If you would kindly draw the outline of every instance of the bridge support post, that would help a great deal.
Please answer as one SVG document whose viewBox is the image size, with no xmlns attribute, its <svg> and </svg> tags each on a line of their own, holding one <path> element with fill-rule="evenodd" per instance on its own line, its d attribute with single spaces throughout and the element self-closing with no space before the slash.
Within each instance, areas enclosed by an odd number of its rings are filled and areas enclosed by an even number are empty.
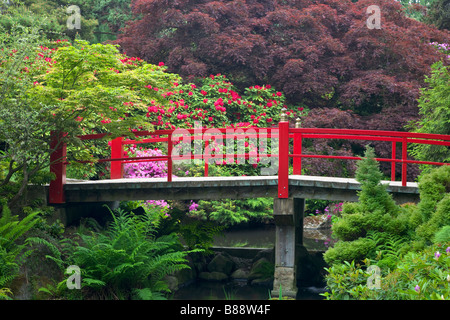
<svg viewBox="0 0 450 320">
<path fill-rule="evenodd" d="M 274 198 L 274 218 L 276 225 L 275 254 L 275 262 L 274 281 L 273 285 L 272 296 L 279 296 L 281 287 L 282 295 L 295 298 L 297 294 L 297 282 L 296 247 L 302 243 L 303 216 L 305 200 L 298 198 L 284 198 L 286 199 Z"/>
</svg>

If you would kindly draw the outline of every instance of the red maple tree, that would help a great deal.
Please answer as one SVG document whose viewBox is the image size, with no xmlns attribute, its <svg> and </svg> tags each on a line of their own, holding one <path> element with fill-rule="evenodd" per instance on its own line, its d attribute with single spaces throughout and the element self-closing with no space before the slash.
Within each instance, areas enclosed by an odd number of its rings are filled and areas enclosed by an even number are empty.
<svg viewBox="0 0 450 320">
<path fill-rule="evenodd" d="M 350 0 L 320 0 L 316 1 L 296 0 L 279 1 L 273 0 L 203 0 L 199 1 L 133 0 L 132 7 L 134 14 L 142 18 L 129 22 L 117 41 L 127 54 L 140 57 L 152 63 L 164 61 L 170 71 L 185 76 L 203 76 L 220 73 L 225 74 L 237 85 L 243 87 L 258 83 L 264 84 L 269 83 L 285 93 L 289 99 L 297 103 L 302 102 L 311 107 L 331 107 L 350 108 L 361 115 L 377 113 L 385 106 L 415 104 L 425 74 L 429 73 L 431 64 L 443 57 L 429 43 L 435 41 L 443 43 L 450 41 L 450 33 L 446 30 L 441 31 L 405 16 L 402 6 L 394 0 L 364 0 L 354 3 Z M 371 15 L 365 11 L 371 5 L 379 5 L 381 15 L 381 29 L 369 29 L 366 21 Z"/>
<path fill-rule="evenodd" d="M 426 75 L 430 74 L 432 64 L 440 59 L 449 64 L 446 55 L 432 46 L 431 42 L 450 43 L 450 33 L 407 17 L 401 4 L 393 0 L 362 0 L 355 2 L 348 0 L 198 0 L 133 0 L 132 9 L 137 19 L 128 23 L 117 42 L 127 54 L 140 57 L 152 63 L 164 62 L 171 72 L 177 73 L 184 77 L 202 77 L 218 73 L 225 74 L 239 89 L 258 83 L 271 85 L 285 94 L 289 102 L 308 106 L 312 111 L 303 126 L 315 127 L 356 128 L 402 131 L 409 121 L 418 119 L 417 100 Z M 380 29 L 368 27 L 368 19 L 372 18 L 374 13 L 366 10 L 373 5 L 380 7 Z M 390 156 L 390 148 L 376 142 L 374 146 L 378 156 Z M 315 151 L 325 150 L 324 145 L 313 145 Z"/>
</svg>

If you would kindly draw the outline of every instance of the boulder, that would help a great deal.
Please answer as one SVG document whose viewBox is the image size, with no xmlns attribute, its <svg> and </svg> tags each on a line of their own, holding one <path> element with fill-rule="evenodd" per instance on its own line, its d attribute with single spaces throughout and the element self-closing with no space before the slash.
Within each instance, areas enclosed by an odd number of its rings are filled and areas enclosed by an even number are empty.
<svg viewBox="0 0 450 320">
<path fill-rule="evenodd" d="M 249 275 L 249 271 L 243 268 L 240 268 L 236 270 L 231 274 L 231 278 L 235 280 L 247 280 Z"/>
<path fill-rule="evenodd" d="M 223 273 L 227 275 L 231 274 L 235 267 L 235 262 L 229 257 L 224 254 L 217 254 L 211 261 L 207 266 L 207 270 L 210 272 L 218 272 Z"/>
<path fill-rule="evenodd" d="M 258 252 L 253 260 L 253 264 L 254 263 L 262 258 L 264 258 L 268 261 L 272 263 L 275 263 L 275 252 L 274 248 L 269 248 L 271 249 L 265 249 L 261 250 Z"/>
<path fill-rule="evenodd" d="M 274 264 L 269 261 L 265 258 L 261 258 L 258 260 L 252 265 L 248 278 L 251 281 L 257 279 L 265 279 L 273 277 L 274 271 Z"/>
</svg>

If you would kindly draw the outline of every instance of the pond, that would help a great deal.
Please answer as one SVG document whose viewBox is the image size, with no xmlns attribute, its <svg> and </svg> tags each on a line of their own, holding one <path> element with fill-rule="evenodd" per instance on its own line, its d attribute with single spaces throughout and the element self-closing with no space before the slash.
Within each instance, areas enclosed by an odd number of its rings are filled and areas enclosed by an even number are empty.
<svg viewBox="0 0 450 320">
<path fill-rule="evenodd" d="M 251 228 L 239 227 L 233 228 L 224 232 L 223 235 L 216 236 L 214 243 L 215 246 L 222 247 L 241 247 L 264 248 L 273 248 L 275 241 L 275 225 L 271 224 L 263 225 L 252 226 Z M 331 242 L 331 229 L 303 229 L 303 243 L 307 250 L 312 251 L 326 251 Z"/>
<path fill-rule="evenodd" d="M 199 280 L 187 286 L 180 288 L 171 299 L 182 300 L 268 300 L 271 296 L 271 287 L 269 284 L 249 285 L 244 281 L 213 282 Z M 275 226 L 270 224 L 247 227 L 238 227 L 227 230 L 223 234 L 215 238 L 214 247 L 220 247 L 265 248 L 273 248 L 275 240 Z M 310 230 L 304 229 L 303 234 L 303 243 L 308 251 L 319 252 L 326 250 L 330 242 L 331 231 L 327 229 L 321 230 Z M 319 300 L 324 298 L 319 293 L 323 292 L 323 288 L 319 287 L 299 287 L 298 290 L 297 300 Z"/>
<path fill-rule="evenodd" d="M 199 280 L 194 283 L 179 289 L 171 299 L 178 300 L 267 300 L 271 298 L 271 287 L 262 285 L 253 286 L 249 285 L 245 282 L 233 281 L 222 283 L 203 281 Z M 296 300 L 321 300 L 325 297 L 320 296 L 319 292 L 323 292 L 323 288 L 311 287 L 306 287 L 304 288 L 298 288 L 298 292 Z M 274 298 L 278 298 L 277 296 L 273 296 Z"/>
</svg>

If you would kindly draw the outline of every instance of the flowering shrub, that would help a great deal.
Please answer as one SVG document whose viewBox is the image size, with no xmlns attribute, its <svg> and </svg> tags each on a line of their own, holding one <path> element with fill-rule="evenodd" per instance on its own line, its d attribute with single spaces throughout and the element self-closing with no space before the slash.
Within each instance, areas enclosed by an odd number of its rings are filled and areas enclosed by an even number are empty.
<svg viewBox="0 0 450 320">
<path fill-rule="evenodd" d="M 139 162 L 125 163 L 123 166 L 124 178 L 160 178 L 167 177 L 167 161 L 150 161 L 146 162 Z M 136 157 L 142 157 L 163 156 L 162 150 L 156 149 L 137 149 L 136 146 L 131 146 L 128 152 Z"/>
<path fill-rule="evenodd" d="M 398 261 L 397 267 L 393 270 L 381 269 L 379 288 L 369 288 L 368 283 L 372 281 L 369 273 L 366 272 L 366 267 L 377 262 L 366 259 L 363 266 L 353 263 L 338 264 L 326 269 L 329 273 L 326 277 L 328 287 L 330 291 L 323 295 L 329 300 L 354 299 L 399 300 L 446 300 L 450 299 L 450 243 L 441 243 L 428 247 L 422 251 L 414 252 L 410 252 Z"/>
<path fill-rule="evenodd" d="M 162 97 L 170 100 L 166 106 L 159 104 L 155 101 L 148 108 L 147 116 L 150 122 L 160 129 L 190 128 L 194 127 L 195 122 L 201 122 L 203 127 L 227 127 L 231 125 L 239 127 L 247 127 L 251 126 L 266 127 L 276 126 L 279 119 L 282 107 L 286 107 L 288 116 L 292 118 L 296 116 L 303 116 L 306 112 L 304 107 L 290 108 L 285 104 L 285 98 L 282 93 L 273 89 L 270 85 L 260 86 L 256 85 L 245 89 L 243 96 L 237 92 L 233 84 L 221 74 L 199 79 L 199 84 L 189 83 L 185 84 L 174 82 L 172 90 L 160 93 Z M 158 88 L 147 86 L 149 90 L 159 90 Z"/>
<path fill-rule="evenodd" d="M 447 54 L 447 59 L 450 59 L 450 44 L 446 43 L 443 43 L 433 42 L 429 44 L 432 45 L 436 47 L 439 51 L 445 54 Z"/>
</svg>

